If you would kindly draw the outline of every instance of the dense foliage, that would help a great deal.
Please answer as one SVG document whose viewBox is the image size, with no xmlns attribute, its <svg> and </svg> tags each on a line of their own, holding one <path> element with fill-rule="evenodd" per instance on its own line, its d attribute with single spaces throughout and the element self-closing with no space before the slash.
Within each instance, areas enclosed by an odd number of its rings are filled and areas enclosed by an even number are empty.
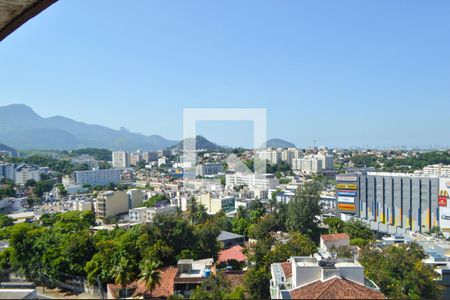
<svg viewBox="0 0 450 300">
<path fill-rule="evenodd" d="M 70 152 L 70 156 L 75 157 L 83 155 L 88 155 L 92 157 L 97 160 L 106 161 L 111 161 L 112 159 L 112 151 L 106 149 L 90 148 L 86 148 L 82 149 L 73 150 Z"/>
<path fill-rule="evenodd" d="M 387 247 L 382 250 L 366 248 L 361 252 L 360 261 L 365 268 L 365 273 L 367 277 L 372 279 L 380 288 L 387 298 L 407 299 L 417 299 L 421 298 L 428 299 L 435 299 L 439 298 L 441 291 L 435 280 L 440 276 L 434 271 L 432 266 L 425 265 L 422 261 L 425 257 L 422 247 L 414 243 Z"/>
</svg>

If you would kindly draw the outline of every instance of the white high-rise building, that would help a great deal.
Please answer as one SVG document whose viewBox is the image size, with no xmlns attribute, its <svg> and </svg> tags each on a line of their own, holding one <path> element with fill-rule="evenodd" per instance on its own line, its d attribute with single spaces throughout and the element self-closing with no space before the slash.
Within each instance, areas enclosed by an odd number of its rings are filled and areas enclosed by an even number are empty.
<svg viewBox="0 0 450 300">
<path fill-rule="evenodd" d="M 266 160 L 270 162 L 268 163 L 274 164 L 278 164 L 281 160 L 281 150 L 274 149 L 270 148 L 268 148 L 268 149 L 256 152 L 257 157 L 262 160 Z"/>
<path fill-rule="evenodd" d="M 300 157 L 300 153 L 298 149 L 294 148 L 290 148 L 282 150 L 281 155 L 281 160 L 292 166 L 292 160 Z"/>
<path fill-rule="evenodd" d="M 292 162 L 292 168 L 301 172 L 309 175 L 310 174 L 321 172 L 323 168 L 322 167 L 322 160 L 316 157 L 312 156 L 313 157 L 306 157 L 298 159 L 293 159 Z"/>
<path fill-rule="evenodd" d="M 42 172 L 40 168 L 38 166 L 32 165 L 19 165 L 15 170 L 15 184 L 20 185 L 24 185 L 28 180 L 32 179 L 36 181 L 40 181 L 40 176 Z"/>
<path fill-rule="evenodd" d="M 225 179 L 226 177 L 226 186 L 241 186 L 245 185 L 263 189 L 267 189 L 274 188 L 279 185 L 279 180 L 272 174 L 257 174 L 257 175 L 253 173 L 249 174 L 239 173 L 234 173 L 230 174 L 226 174 Z"/>
<path fill-rule="evenodd" d="M 334 168 L 334 159 L 333 155 L 326 154 L 320 153 L 317 156 L 318 159 L 322 160 L 322 168 L 325 170 L 333 170 Z"/>
<path fill-rule="evenodd" d="M 121 170 L 115 169 L 102 169 L 94 168 L 93 170 L 75 171 L 74 173 L 75 183 L 78 185 L 83 185 L 87 184 L 93 186 L 102 186 L 110 184 L 110 183 L 117 184 L 121 181 Z"/>
<path fill-rule="evenodd" d="M 115 168 L 126 168 L 130 166 L 130 164 L 129 153 L 125 151 L 115 151 L 113 152 L 112 153 L 112 166 Z"/>
</svg>

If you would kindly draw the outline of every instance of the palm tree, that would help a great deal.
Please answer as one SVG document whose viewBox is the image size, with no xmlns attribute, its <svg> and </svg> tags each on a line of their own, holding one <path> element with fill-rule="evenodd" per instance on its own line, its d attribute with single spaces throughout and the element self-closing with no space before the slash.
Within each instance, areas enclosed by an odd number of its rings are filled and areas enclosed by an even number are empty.
<svg viewBox="0 0 450 300">
<path fill-rule="evenodd" d="M 160 285 L 161 275 L 161 273 L 157 270 L 159 266 L 159 263 L 153 260 L 146 260 L 140 267 L 141 271 L 140 276 L 140 280 L 144 283 L 146 288 L 151 291 L 150 292 L 150 297 L 152 296 L 152 292 L 155 288 L 156 286 Z"/>
<path fill-rule="evenodd" d="M 197 204 L 197 211 L 195 215 L 195 218 L 196 222 L 194 223 L 203 223 L 207 220 L 208 216 L 207 210 L 205 206 L 203 204 L 199 204 L 198 206 Z"/>
<path fill-rule="evenodd" d="M 127 295 L 126 296 L 127 292 L 126 286 L 131 282 L 131 280 L 132 273 L 129 261 L 124 257 L 122 257 L 119 262 L 119 264 L 114 267 L 112 275 L 115 281 L 115 284 L 120 285 L 122 289 L 125 289 L 125 298 Z"/>
<path fill-rule="evenodd" d="M 194 224 L 196 216 L 198 209 L 198 204 L 194 196 L 188 202 L 187 207 L 187 211 L 188 219 L 190 220 L 191 224 Z"/>
</svg>

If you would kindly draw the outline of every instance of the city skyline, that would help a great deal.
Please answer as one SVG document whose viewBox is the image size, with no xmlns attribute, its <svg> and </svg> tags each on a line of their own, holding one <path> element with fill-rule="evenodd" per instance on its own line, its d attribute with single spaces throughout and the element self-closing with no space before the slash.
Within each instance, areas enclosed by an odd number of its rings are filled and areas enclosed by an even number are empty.
<svg viewBox="0 0 450 300">
<path fill-rule="evenodd" d="M 450 130 L 440 122 L 450 107 L 448 81 L 450 75 L 449 42 L 444 38 L 449 29 L 448 20 L 450 4 L 432 5 L 402 1 L 396 2 L 359 3 L 355 1 L 328 3 L 286 2 L 283 6 L 270 2 L 217 2 L 175 3 L 137 1 L 133 8 L 122 2 L 92 1 L 89 11 L 79 2 L 60 1 L 26 24 L 5 40 L 0 48 L 2 93 L 0 106 L 23 102 L 44 117 L 60 115 L 90 124 L 97 124 L 117 129 L 121 127 L 147 135 L 155 134 L 178 141 L 182 138 L 182 112 L 184 108 L 267 108 L 268 138 L 282 138 L 303 148 L 315 143 L 332 147 L 447 146 L 445 139 Z M 250 122 L 214 124 L 199 125 L 199 134 L 221 145 L 239 146 L 252 136 Z"/>
</svg>

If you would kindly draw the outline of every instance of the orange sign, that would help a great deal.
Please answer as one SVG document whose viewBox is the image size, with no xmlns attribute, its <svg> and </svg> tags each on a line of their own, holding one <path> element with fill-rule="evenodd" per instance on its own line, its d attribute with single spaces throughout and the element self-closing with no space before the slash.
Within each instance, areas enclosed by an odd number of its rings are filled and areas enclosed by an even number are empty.
<svg viewBox="0 0 450 300">
<path fill-rule="evenodd" d="M 338 206 L 339 209 L 345 211 L 352 211 L 356 210 L 356 208 L 354 204 L 349 204 L 339 203 Z"/>
</svg>

